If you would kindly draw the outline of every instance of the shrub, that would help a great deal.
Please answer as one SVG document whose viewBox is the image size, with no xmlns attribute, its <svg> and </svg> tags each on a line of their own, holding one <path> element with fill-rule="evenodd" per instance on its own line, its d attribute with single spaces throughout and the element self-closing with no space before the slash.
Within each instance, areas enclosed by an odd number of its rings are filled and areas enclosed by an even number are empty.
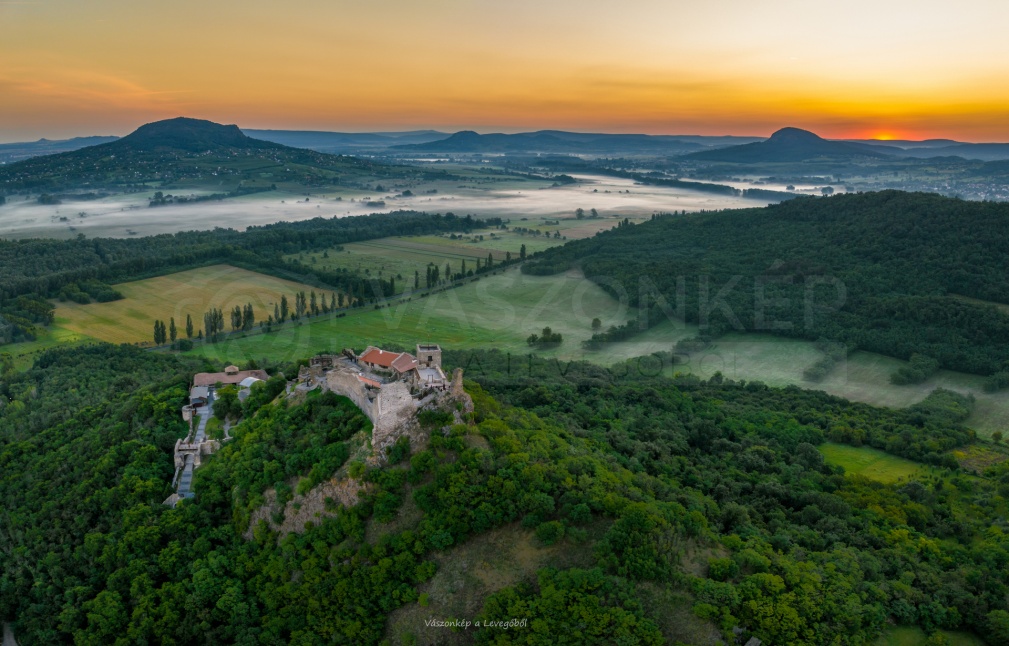
<svg viewBox="0 0 1009 646">
<path fill-rule="evenodd" d="M 708 577 L 714 580 L 721 581 L 726 581 L 736 576 L 739 571 L 739 567 L 733 559 L 729 558 L 719 558 L 715 559 L 709 559 L 708 564 Z"/>
<path fill-rule="evenodd" d="M 898 385 L 918 384 L 922 383 L 930 377 L 939 369 L 940 365 L 938 360 L 928 356 L 919 354 L 912 354 L 908 366 L 905 366 L 892 373 L 890 379 L 891 383 Z"/>
<path fill-rule="evenodd" d="M 565 528 L 562 522 L 558 521 L 550 521 L 541 524 L 536 528 L 535 533 L 538 540 L 545 545 L 552 545 L 563 538 L 565 532 Z"/>
</svg>

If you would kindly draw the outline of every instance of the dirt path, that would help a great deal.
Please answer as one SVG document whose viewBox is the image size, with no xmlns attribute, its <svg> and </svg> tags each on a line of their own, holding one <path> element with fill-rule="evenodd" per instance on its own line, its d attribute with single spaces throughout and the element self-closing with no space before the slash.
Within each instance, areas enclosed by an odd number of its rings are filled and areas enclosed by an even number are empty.
<svg viewBox="0 0 1009 646">
<path fill-rule="evenodd" d="M 2 632 L 3 636 L 2 641 L 2 646 L 19 646 L 14 636 L 12 629 L 8 623 L 4 623 Z"/>
</svg>

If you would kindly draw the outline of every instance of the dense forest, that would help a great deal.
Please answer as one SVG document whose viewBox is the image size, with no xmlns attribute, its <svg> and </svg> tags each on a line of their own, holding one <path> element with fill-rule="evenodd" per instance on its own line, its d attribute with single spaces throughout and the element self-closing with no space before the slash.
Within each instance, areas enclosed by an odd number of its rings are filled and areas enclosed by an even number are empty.
<svg viewBox="0 0 1009 646">
<path fill-rule="evenodd" d="M 956 628 L 973 630 L 998 644 L 1009 640 L 1009 541 L 1004 534 L 1009 475 L 1004 463 L 979 476 L 965 474 L 950 457 L 950 450 L 975 441 L 961 423 L 971 402 L 941 391 L 913 409 L 889 411 L 794 388 L 774 389 L 759 383 L 649 377 L 620 364 L 608 370 L 584 363 L 529 362 L 518 372 L 501 352 L 445 353 L 446 365 L 465 366 L 476 411 L 460 425 L 434 414 L 424 418 L 431 439 L 410 454 L 397 444 L 385 467 L 361 462 L 354 450 L 366 441 L 371 426 L 348 401 L 327 393 L 288 400 L 279 377 L 257 387 L 241 407 L 232 440 L 196 472 L 196 500 L 165 508 L 172 471 L 171 446 L 186 431 L 179 412 L 191 372 L 205 367 L 192 360 L 125 347 L 96 346 L 47 352 L 27 372 L 3 374 L 0 417 L 0 619 L 12 620 L 22 644 L 97 643 L 377 644 L 387 637 L 386 619 L 395 608 L 425 603 L 425 585 L 439 574 L 435 556 L 495 528 L 513 524 L 533 533 L 538 543 L 588 552 L 590 567 L 545 570 L 485 598 L 478 619 L 495 627 L 525 618 L 525 627 L 471 629 L 476 643 L 655 644 L 683 640 L 682 627 L 665 620 L 673 598 L 727 639 L 756 637 L 773 644 L 866 643 L 893 622 L 921 626 L 927 633 Z M 272 490 L 281 501 L 330 477 L 338 468 L 365 484 L 359 505 L 322 515 L 297 533 L 279 534 L 250 514 Z M 943 467 L 941 471 L 893 485 L 852 477 L 825 463 L 816 446 L 826 440 L 871 446 Z M 404 642 L 436 640 L 420 622 Z M 408 497 L 421 516 L 399 518 Z M 368 532 L 398 518 L 394 531 Z M 267 368 L 293 375 L 295 365 Z M 702 569 L 686 567 L 701 554 Z"/>
<path fill-rule="evenodd" d="M 753 330 L 814 340 L 824 339 L 908 360 L 913 353 L 937 361 L 939 367 L 984 375 L 1001 372 L 1009 363 L 1009 317 L 998 304 L 1009 304 L 1009 270 L 1004 262 L 1009 245 L 1009 206 L 1003 203 L 971 202 L 929 194 L 888 191 L 876 193 L 839 195 L 829 198 L 801 198 L 764 208 L 684 215 L 663 215 L 641 224 L 620 227 L 543 252 L 523 268 L 533 274 L 556 273 L 577 264 L 604 289 L 638 309 L 638 317 L 627 325 L 597 334 L 594 344 L 626 338 L 672 317 L 700 324 L 705 335 L 716 336 L 731 330 Z"/>
</svg>

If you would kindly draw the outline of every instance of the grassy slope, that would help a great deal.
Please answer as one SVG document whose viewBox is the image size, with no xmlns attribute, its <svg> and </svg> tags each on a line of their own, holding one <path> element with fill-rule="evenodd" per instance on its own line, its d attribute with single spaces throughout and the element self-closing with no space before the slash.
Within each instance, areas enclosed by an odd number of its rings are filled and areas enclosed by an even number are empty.
<svg viewBox="0 0 1009 646">
<path fill-rule="evenodd" d="M 424 620 L 431 618 L 471 618 L 479 613 L 487 596 L 522 581 L 535 580 L 537 570 L 546 567 L 564 568 L 577 567 L 593 567 L 592 544 L 584 543 L 572 549 L 568 543 L 543 546 L 533 537 L 533 531 L 513 523 L 473 537 L 460 545 L 436 556 L 438 570 L 434 577 L 417 588 L 425 597 L 423 601 L 405 605 L 390 613 L 385 635 L 394 643 L 409 643 L 412 637 L 419 644 L 472 644 L 472 637 L 464 632 L 424 630 Z"/>
<path fill-rule="evenodd" d="M 152 336 L 154 319 L 167 320 L 173 316 L 179 329 L 179 336 L 184 339 L 186 315 L 191 315 L 196 330 L 203 328 L 203 315 L 211 306 L 222 308 L 228 321 L 228 312 L 236 306 L 252 302 L 258 319 L 265 319 L 284 293 L 292 304 L 296 291 L 313 289 L 305 285 L 225 265 L 216 265 L 115 286 L 126 297 L 119 301 L 81 305 L 74 303 L 57 303 L 55 329 L 67 331 L 100 340 L 118 343 L 149 342 Z"/>
</svg>

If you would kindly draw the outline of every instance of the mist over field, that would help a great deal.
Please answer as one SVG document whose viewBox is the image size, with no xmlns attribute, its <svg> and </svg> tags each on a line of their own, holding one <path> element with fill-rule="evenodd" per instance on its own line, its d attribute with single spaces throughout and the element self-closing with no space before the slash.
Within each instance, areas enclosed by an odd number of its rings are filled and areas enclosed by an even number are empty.
<svg viewBox="0 0 1009 646">
<path fill-rule="evenodd" d="M 149 207 L 147 193 L 131 196 L 118 195 L 100 200 L 41 205 L 34 199 L 9 198 L 7 204 L 0 207 L 0 236 L 15 238 L 35 237 L 72 237 L 82 233 L 90 237 L 130 237 L 221 227 L 242 230 L 249 226 L 324 217 L 342 217 L 409 209 L 429 212 L 467 214 L 517 219 L 527 216 L 570 216 L 577 208 L 596 209 L 603 217 L 646 216 L 659 212 L 712 210 L 764 206 L 768 201 L 720 195 L 685 189 L 637 185 L 632 180 L 593 175 L 577 175 L 578 184 L 538 189 L 470 189 L 463 185 L 451 191 L 405 197 L 361 194 L 354 198 L 346 196 L 339 200 L 326 193 L 304 195 L 270 192 L 219 201 Z M 386 206 L 368 206 L 380 199 Z"/>
</svg>

